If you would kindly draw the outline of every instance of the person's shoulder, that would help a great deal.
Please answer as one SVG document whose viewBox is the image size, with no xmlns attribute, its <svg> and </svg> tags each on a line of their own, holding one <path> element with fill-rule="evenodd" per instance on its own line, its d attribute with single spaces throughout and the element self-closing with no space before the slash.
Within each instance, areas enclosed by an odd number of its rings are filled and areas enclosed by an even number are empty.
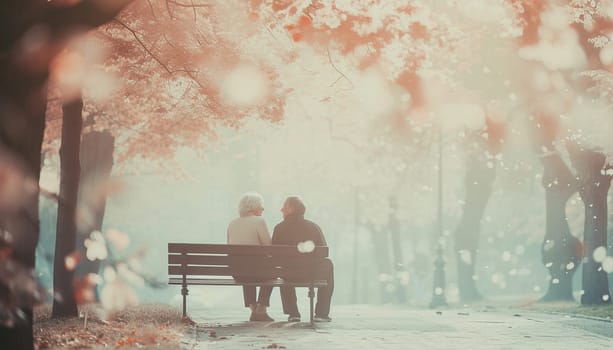
<svg viewBox="0 0 613 350">
<path fill-rule="evenodd" d="M 304 219 L 305 223 L 309 226 L 318 230 L 321 231 L 321 229 L 319 225 L 312 221 L 307 219 Z"/>
<path fill-rule="evenodd" d="M 236 225 L 242 218 L 240 217 L 238 217 L 234 219 L 228 224 L 228 228 L 229 227 Z"/>
<path fill-rule="evenodd" d="M 315 222 L 308 219 L 304 219 L 304 223 L 305 222 L 310 225 L 318 226 Z"/>
<path fill-rule="evenodd" d="M 247 225 L 254 226 L 266 226 L 267 228 L 267 224 L 265 220 L 262 216 L 254 216 L 256 215 L 252 216 L 245 217 L 245 222 L 249 224 Z"/>
<path fill-rule="evenodd" d="M 250 216 L 245 216 L 235 219 L 236 222 L 243 222 L 248 223 L 259 222 L 264 221 L 264 218 L 260 216 L 252 215 L 248 215 Z"/>
<path fill-rule="evenodd" d="M 260 216 L 254 215 L 249 217 L 251 221 L 252 220 L 256 222 L 265 222 L 265 220 L 263 216 Z"/>
<path fill-rule="evenodd" d="M 282 229 L 286 224 L 286 223 L 284 220 L 278 223 L 273 227 L 276 229 Z"/>
</svg>

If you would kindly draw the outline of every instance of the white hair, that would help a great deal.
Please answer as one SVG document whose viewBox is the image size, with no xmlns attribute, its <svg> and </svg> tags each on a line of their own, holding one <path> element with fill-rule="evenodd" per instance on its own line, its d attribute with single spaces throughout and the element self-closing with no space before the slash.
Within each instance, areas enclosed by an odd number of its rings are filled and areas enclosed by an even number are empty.
<svg viewBox="0 0 613 350">
<path fill-rule="evenodd" d="M 257 209 L 263 207 L 263 197 L 259 193 L 255 192 L 250 192 L 243 194 L 238 204 L 239 215 L 242 217 L 247 216 Z"/>
</svg>

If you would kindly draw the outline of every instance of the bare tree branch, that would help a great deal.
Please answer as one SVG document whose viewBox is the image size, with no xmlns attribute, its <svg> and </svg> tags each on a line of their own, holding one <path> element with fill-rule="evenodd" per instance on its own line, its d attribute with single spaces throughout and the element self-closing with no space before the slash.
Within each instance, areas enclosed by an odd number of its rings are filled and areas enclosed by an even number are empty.
<svg viewBox="0 0 613 350">
<path fill-rule="evenodd" d="M 191 0 L 191 3 L 193 11 L 194 17 L 194 21 L 197 21 L 197 17 L 196 8 L 193 0 Z"/>
<path fill-rule="evenodd" d="M 162 62 L 144 43 L 139 37 L 137 32 L 131 28 L 125 23 L 118 19 L 114 19 L 114 21 L 118 23 L 126 29 L 131 32 L 134 37 L 137 41 L 148 54 L 161 66 L 170 74 L 172 74 L 172 72 L 165 63 Z"/>
<path fill-rule="evenodd" d="M 169 3 L 179 7 L 193 8 L 195 12 L 196 7 L 197 8 L 208 8 L 212 6 L 211 4 L 194 4 L 194 2 L 195 1 L 191 0 L 191 4 L 187 4 L 179 2 L 180 1 L 170 0 L 166 0 L 166 3 L 169 4 Z"/>
<path fill-rule="evenodd" d="M 149 6 L 151 12 L 154 19 L 157 19 L 153 6 L 151 2 L 151 0 L 147 0 L 147 2 Z"/>
<path fill-rule="evenodd" d="M 166 3 L 166 8 L 170 18 L 173 19 L 174 19 L 172 12 L 170 8 L 169 2 L 170 1 L 166 0 L 165 5 Z"/>
<path fill-rule="evenodd" d="M 341 78 L 343 78 L 348 81 L 351 86 L 351 89 L 355 88 L 354 87 L 354 85 L 350 79 L 341 71 L 338 68 L 334 63 L 332 60 L 330 52 L 329 47 L 327 47 L 327 53 L 329 61 L 332 66 L 340 75 L 340 77 L 333 82 L 330 86 L 331 87 L 337 83 Z"/>
</svg>

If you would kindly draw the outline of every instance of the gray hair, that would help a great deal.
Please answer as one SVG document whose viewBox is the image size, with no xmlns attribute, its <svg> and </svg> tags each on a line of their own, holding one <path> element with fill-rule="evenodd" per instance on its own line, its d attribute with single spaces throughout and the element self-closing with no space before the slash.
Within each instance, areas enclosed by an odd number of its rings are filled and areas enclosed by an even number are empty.
<svg viewBox="0 0 613 350">
<path fill-rule="evenodd" d="M 306 208 L 304 202 L 301 197 L 300 197 L 296 195 L 291 195 L 293 196 L 288 196 L 286 199 L 286 203 L 293 209 L 293 213 L 299 215 L 303 216 L 306 212 Z"/>
<path fill-rule="evenodd" d="M 263 207 L 263 197 L 259 193 L 255 192 L 250 192 L 243 194 L 239 202 L 238 209 L 241 217 L 247 216 L 255 210 L 259 208 Z"/>
</svg>

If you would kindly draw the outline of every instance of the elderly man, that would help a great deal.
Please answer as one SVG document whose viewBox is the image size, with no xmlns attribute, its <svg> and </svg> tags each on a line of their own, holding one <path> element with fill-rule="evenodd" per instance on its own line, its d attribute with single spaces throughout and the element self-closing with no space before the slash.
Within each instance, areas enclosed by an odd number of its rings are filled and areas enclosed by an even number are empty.
<svg viewBox="0 0 613 350">
<path fill-rule="evenodd" d="M 327 246 L 326 242 L 320 227 L 315 223 L 305 219 L 304 216 L 306 209 L 303 201 L 297 196 L 289 196 L 286 199 L 281 210 L 284 220 L 274 227 L 272 240 L 272 244 L 297 246 L 300 242 L 311 241 L 317 246 Z M 329 314 L 332 295 L 334 287 L 333 274 L 333 266 L 331 260 L 325 259 L 323 266 L 318 267 L 318 270 L 323 271 L 322 279 L 328 280 L 328 287 L 318 287 L 314 321 L 319 322 L 327 322 L 331 321 Z M 300 314 L 297 305 L 296 291 L 294 287 L 281 287 L 281 295 L 284 314 L 289 315 L 288 322 L 300 322 Z"/>
</svg>

